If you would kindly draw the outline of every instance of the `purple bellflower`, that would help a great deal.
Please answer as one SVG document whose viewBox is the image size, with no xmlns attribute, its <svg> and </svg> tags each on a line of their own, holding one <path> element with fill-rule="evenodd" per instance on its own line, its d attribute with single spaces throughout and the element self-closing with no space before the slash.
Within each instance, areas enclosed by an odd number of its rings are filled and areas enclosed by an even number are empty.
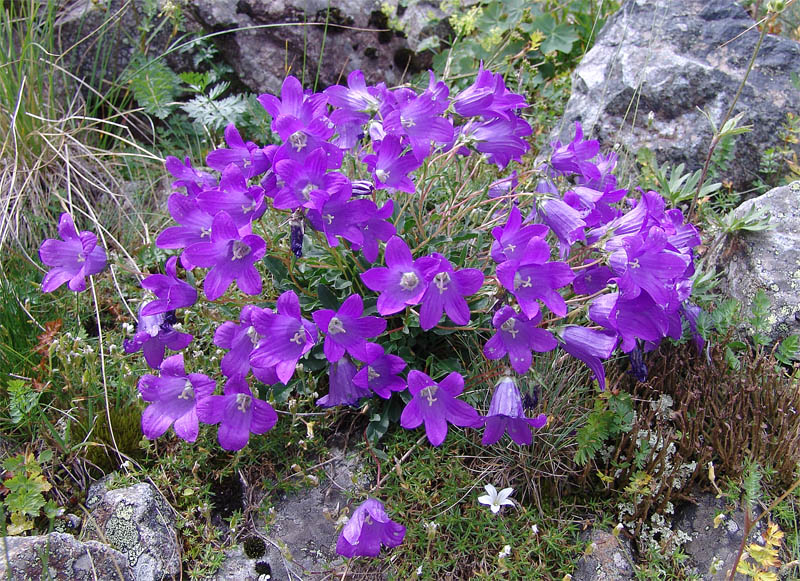
<svg viewBox="0 0 800 581">
<path fill-rule="evenodd" d="M 574 174 L 581 174 L 586 178 L 593 177 L 598 178 L 602 176 L 596 166 L 589 161 L 596 156 L 599 151 L 599 142 L 595 140 L 584 140 L 582 127 L 579 121 L 575 123 L 575 136 L 572 142 L 563 146 L 559 140 L 552 143 L 553 150 L 550 160 L 550 164 L 555 172 L 561 175 Z"/>
<path fill-rule="evenodd" d="M 378 312 L 382 315 L 388 315 L 396 313 L 404 309 L 408 305 L 418 304 L 427 289 L 426 274 L 429 269 L 436 265 L 438 259 L 428 256 L 414 260 L 410 250 L 404 241 L 399 236 L 394 236 L 386 243 L 385 254 L 386 267 L 374 267 L 361 274 L 362 280 L 369 289 L 380 293 L 377 304 Z"/>
<path fill-rule="evenodd" d="M 196 198 L 190 198 L 181 194 L 175 193 L 169 197 L 167 204 L 170 215 L 180 225 L 167 227 L 156 239 L 156 246 L 163 249 L 182 249 L 197 243 L 208 242 L 210 239 L 213 220 L 213 216 L 201 209 Z M 188 260 L 184 253 L 181 257 L 181 262 L 185 268 L 190 269 L 194 267 Z"/>
<path fill-rule="evenodd" d="M 405 136 L 417 159 L 422 160 L 431 152 L 431 142 L 442 143 L 448 143 L 453 140 L 454 130 L 452 123 L 447 119 L 440 116 L 443 112 L 446 105 L 439 104 L 431 93 L 426 92 L 403 103 L 396 109 L 390 112 L 384 117 L 383 128 L 390 135 Z"/>
<path fill-rule="evenodd" d="M 445 310 L 452 321 L 459 325 L 468 325 L 470 318 L 470 310 L 465 297 L 477 293 L 484 281 L 484 275 L 480 270 L 469 268 L 456 271 L 448 260 L 442 254 L 435 253 L 429 256 L 438 260 L 438 264 L 428 270 L 426 276 L 428 287 L 421 300 L 419 317 L 421 329 L 428 330 L 436 326 Z"/>
<path fill-rule="evenodd" d="M 401 391 L 406 388 L 406 381 L 398 375 L 407 365 L 401 357 L 386 353 L 383 347 L 375 343 L 367 343 L 365 351 L 366 355 L 364 360 L 365 364 L 356 374 L 352 381 L 355 385 L 364 389 L 369 389 L 382 398 L 389 399 L 392 391 Z"/>
<path fill-rule="evenodd" d="M 482 116 L 487 118 L 498 117 L 509 119 L 513 116 L 512 110 L 527 106 L 523 96 L 508 91 L 500 74 L 495 74 L 483 68 L 482 61 L 474 83 L 453 98 L 453 109 L 460 115 L 464 117 L 473 117 Z"/>
<path fill-rule="evenodd" d="M 494 360 L 499 359 L 508 354 L 510 363 L 514 370 L 521 374 L 527 373 L 533 361 L 531 351 L 546 352 L 555 349 L 558 345 L 557 341 L 550 332 L 537 326 L 542 317 L 541 312 L 537 311 L 535 316 L 530 319 L 523 314 L 519 314 L 511 307 L 506 305 L 499 309 L 493 317 L 493 324 L 498 332 L 484 345 L 484 355 L 489 359 Z"/>
<path fill-rule="evenodd" d="M 251 389 L 243 376 L 234 376 L 227 381 L 224 388 L 224 395 L 212 395 L 198 402 L 197 409 L 198 418 L 204 423 L 211 424 L 220 424 L 218 431 L 218 442 L 223 449 L 230 451 L 240 450 L 247 444 L 251 433 L 259 435 L 265 433 L 274 427 L 277 421 L 277 413 L 268 403 L 253 396 Z"/>
<path fill-rule="evenodd" d="M 63 213 L 59 220 L 58 231 L 62 240 L 52 239 L 47 239 L 42 242 L 39 251 L 39 256 L 42 263 L 53 268 L 43 277 L 41 289 L 44 293 L 52 292 L 67 281 L 69 289 L 75 292 L 82 292 L 86 287 L 85 277 L 102 271 L 107 264 L 106 254 L 102 247 L 98 246 L 96 235 L 88 231 L 77 232 L 71 216 L 67 213 Z"/>
<path fill-rule="evenodd" d="M 641 293 L 634 299 L 626 300 L 618 293 L 610 293 L 596 298 L 592 303 L 589 309 L 589 317 L 599 324 L 617 333 L 621 340 L 620 349 L 626 353 L 635 347 L 637 339 L 657 343 L 668 334 L 670 325 L 668 315 L 679 308 L 679 303 L 673 300 L 665 307 L 673 309 L 669 314 L 664 307 L 654 301 L 648 293 Z"/>
<path fill-rule="evenodd" d="M 293 376 L 298 360 L 315 345 L 318 336 L 316 327 L 313 323 L 302 318 L 298 296 L 292 291 L 285 291 L 277 300 L 276 313 L 263 312 L 254 314 L 253 323 L 258 334 L 269 339 L 260 342 L 258 346 L 251 354 L 250 360 L 252 367 L 267 368 L 274 367 L 279 380 L 285 384 Z"/>
<path fill-rule="evenodd" d="M 357 372 L 356 367 L 348 357 L 343 357 L 329 366 L 329 393 L 317 400 L 316 404 L 322 407 L 331 407 L 339 405 L 356 405 L 360 399 L 373 395 L 371 391 L 355 384 L 353 380 Z"/>
<path fill-rule="evenodd" d="M 567 303 L 556 290 L 569 284 L 575 276 L 568 264 L 561 262 L 551 262 L 541 253 L 530 253 L 523 263 L 516 260 L 506 261 L 497 266 L 497 276 L 502 285 L 517 298 L 521 308 L 528 318 L 534 318 L 539 310 L 536 300 L 542 300 L 547 307 L 555 314 L 560 317 L 565 315 L 567 311 Z"/>
<path fill-rule="evenodd" d="M 612 333 L 579 326 L 565 326 L 560 333 L 562 341 L 561 347 L 569 354 L 585 363 L 593 372 L 601 390 L 605 390 L 605 374 L 602 360 L 610 357 L 617 345 L 618 337 Z"/>
<path fill-rule="evenodd" d="M 378 337 L 386 328 L 387 321 L 381 317 L 362 316 L 364 308 L 361 296 L 357 294 L 353 294 L 344 301 L 337 312 L 330 309 L 321 309 L 314 312 L 312 318 L 319 328 L 325 333 L 324 348 L 324 353 L 329 362 L 336 362 L 343 357 L 346 351 L 355 358 L 365 361 L 366 355 L 365 350 L 368 338 Z"/>
<path fill-rule="evenodd" d="M 514 117 L 511 119 L 496 118 L 483 122 L 469 122 L 462 131 L 463 136 L 467 138 L 467 142 L 472 143 L 477 151 L 486 155 L 489 162 L 495 164 L 502 170 L 513 160 L 520 162 L 522 157 L 530 148 L 528 141 L 524 138 L 532 134 L 531 126 L 521 118 Z"/>
<path fill-rule="evenodd" d="M 209 167 L 218 171 L 223 171 L 231 164 L 238 166 L 247 179 L 262 174 L 268 170 L 271 164 L 263 149 L 252 142 L 245 142 L 232 122 L 224 129 L 224 135 L 228 148 L 221 148 L 210 152 L 206 158 L 206 162 Z"/>
<path fill-rule="evenodd" d="M 387 241 L 397 233 L 394 225 L 388 221 L 392 216 L 394 205 L 392 200 L 387 200 L 379 210 L 374 204 L 366 214 L 370 217 L 365 221 L 359 224 L 362 236 L 362 243 L 353 245 L 353 251 L 361 250 L 364 257 L 370 264 L 377 260 L 379 249 L 378 240 Z"/>
<path fill-rule="evenodd" d="M 327 97 L 322 93 L 306 95 L 299 80 L 293 76 L 287 76 L 282 85 L 280 100 L 273 95 L 263 94 L 258 97 L 260 103 L 272 117 L 272 130 L 279 135 L 284 142 L 288 141 L 295 148 L 305 144 L 307 136 L 312 135 L 324 140 L 332 135 L 333 129 L 329 126 L 326 114 Z"/>
<path fill-rule="evenodd" d="M 204 281 L 204 291 L 208 300 L 215 300 L 224 294 L 230 285 L 235 279 L 240 290 L 245 294 L 256 295 L 262 291 L 262 281 L 254 263 L 264 256 L 267 246 L 262 238 L 252 234 L 241 237 L 232 218 L 225 212 L 220 212 L 214 217 L 210 242 L 197 243 L 187 248 L 185 252 L 190 262 L 198 266 L 211 269 L 207 274 Z"/>
<path fill-rule="evenodd" d="M 376 189 L 399 190 L 414 194 L 415 188 L 414 182 L 407 174 L 421 166 L 421 162 L 410 152 L 403 154 L 404 149 L 397 137 L 388 134 L 375 148 L 375 154 L 364 156 L 363 160 L 373 177 Z"/>
<path fill-rule="evenodd" d="M 351 199 L 351 187 L 349 181 L 341 181 L 332 192 L 325 190 L 316 190 L 310 193 L 310 201 L 313 206 L 307 213 L 308 220 L 315 229 L 324 233 L 329 246 L 336 247 L 339 243 L 337 235 L 354 244 L 359 244 L 363 242 L 363 236 L 361 224 L 367 220 L 376 209 L 375 204 L 371 200 L 358 198 Z"/>
<path fill-rule="evenodd" d="M 375 499 L 369 498 L 356 509 L 342 530 L 337 542 L 336 551 L 339 555 L 349 558 L 357 556 L 375 557 L 379 555 L 381 544 L 387 547 L 395 547 L 402 543 L 405 533 L 405 527 L 391 520 L 386 513 L 383 504 Z"/>
<path fill-rule="evenodd" d="M 193 339 L 192 335 L 174 330 L 172 326 L 177 322 L 173 311 L 149 316 L 142 315 L 140 307 L 137 330 L 132 339 L 123 341 L 124 351 L 129 354 L 142 351 L 148 365 L 154 369 L 158 369 L 163 361 L 166 348 L 176 351 L 180 351 L 189 345 Z"/>
<path fill-rule="evenodd" d="M 480 416 L 472 406 L 456 398 L 464 390 L 464 379 L 458 372 L 451 373 L 438 384 L 422 371 L 410 370 L 408 377 L 408 385 L 412 398 L 403 410 L 400 423 L 404 429 L 414 429 L 424 423 L 427 437 L 433 446 L 440 446 L 448 434 L 448 422 L 461 427 L 475 427 L 481 423 Z"/>
<path fill-rule="evenodd" d="M 277 209 L 287 209 L 294 210 L 301 207 L 311 207 L 311 193 L 317 190 L 325 190 L 331 193 L 344 186 L 343 182 L 349 182 L 343 174 L 336 172 L 328 172 L 328 165 L 326 153 L 322 148 L 317 148 L 309 154 L 303 162 L 288 158 L 277 160 L 275 164 L 275 171 L 279 178 L 283 180 L 284 186 L 274 195 L 273 207 Z"/>
<path fill-rule="evenodd" d="M 482 445 L 490 445 L 496 443 L 507 432 L 511 439 L 519 445 L 531 445 L 532 441 L 531 428 L 542 428 L 547 422 L 546 414 L 540 414 L 534 418 L 525 417 L 522 397 L 513 379 L 509 376 L 504 376 L 497 384 L 493 395 L 488 414 L 484 420 L 486 428 L 482 440 Z"/>
<path fill-rule="evenodd" d="M 172 188 L 184 188 L 187 196 L 192 199 L 203 189 L 215 187 L 217 182 L 214 177 L 207 173 L 196 170 L 192 167 L 190 159 L 187 156 L 183 162 L 174 156 L 168 156 L 165 161 L 165 167 L 177 180 L 172 183 Z"/>
<path fill-rule="evenodd" d="M 240 323 L 236 324 L 231 321 L 226 321 L 216 329 L 213 341 L 215 345 L 229 351 L 221 358 L 220 367 L 224 375 L 229 378 L 237 375 L 246 376 L 251 369 L 250 360 L 250 355 L 262 337 L 258 334 L 253 325 L 253 318 L 256 313 L 265 313 L 270 312 L 253 305 L 245 305 L 242 309 L 240 315 Z"/>
<path fill-rule="evenodd" d="M 177 354 L 164 359 L 160 366 L 161 377 L 150 374 L 143 375 L 139 380 L 138 387 L 143 399 L 151 403 L 142 414 L 142 431 L 146 438 L 153 439 L 160 437 L 173 423 L 176 434 L 185 441 L 194 442 L 198 436 L 199 426 L 197 411 L 197 403 L 212 395 L 215 388 L 215 382 L 203 374 L 196 373 L 186 374 L 182 354 Z"/>
<path fill-rule="evenodd" d="M 547 226 L 540 224 L 531 224 L 523 227 L 521 215 L 519 208 L 515 206 L 510 210 L 507 222 L 504 226 L 497 226 L 492 229 L 492 235 L 495 239 L 491 248 L 491 255 L 494 261 L 499 264 L 507 260 L 522 260 L 530 254 L 537 256 L 549 256 L 550 248 L 545 238 L 548 232 Z"/>
<path fill-rule="evenodd" d="M 166 274 L 152 274 L 141 281 L 142 287 L 154 293 L 158 299 L 148 302 L 141 310 L 141 315 L 148 316 L 159 314 L 193 305 L 197 299 L 197 291 L 193 286 L 177 277 L 177 257 L 173 256 L 168 259 L 165 266 Z"/>
<path fill-rule="evenodd" d="M 199 207 L 209 215 L 214 216 L 221 211 L 225 211 L 233 220 L 238 229 L 241 229 L 262 216 L 267 208 L 264 202 L 265 191 L 261 186 L 248 186 L 245 175 L 239 166 L 232 164 L 225 168 L 220 179 L 219 188 L 205 190 L 197 196 Z"/>
</svg>

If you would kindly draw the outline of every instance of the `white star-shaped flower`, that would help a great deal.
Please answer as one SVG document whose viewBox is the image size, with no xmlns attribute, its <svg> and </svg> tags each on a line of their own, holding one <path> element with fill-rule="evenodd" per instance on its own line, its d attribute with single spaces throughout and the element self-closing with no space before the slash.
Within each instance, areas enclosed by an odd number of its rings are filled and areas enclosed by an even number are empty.
<svg viewBox="0 0 800 581">
<path fill-rule="evenodd" d="M 489 484 L 484 486 L 487 494 L 483 495 L 478 498 L 479 503 L 488 505 L 493 513 L 497 514 L 504 505 L 514 506 L 515 502 L 508 497 L 514 492 L 512 487 L 502 489 L 499 493 L 493 485 Z"/>
</svg>

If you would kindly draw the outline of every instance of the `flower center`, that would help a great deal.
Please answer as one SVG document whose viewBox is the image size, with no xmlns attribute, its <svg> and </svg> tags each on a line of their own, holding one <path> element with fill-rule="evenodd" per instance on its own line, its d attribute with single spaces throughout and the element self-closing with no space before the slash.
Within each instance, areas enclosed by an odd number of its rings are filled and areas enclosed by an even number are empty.
<svg viewBox="0 0 800 581">
<path fill-rule="evenodd" d="M 312 183 L 308 183 L 302 190 L 301 193 L 304 199 L 308 201 L 310 193 L 315 189 L 314 185 Z"/>
<path fill-rule="evenodd" d="M 433 281 L 435 286 L 439 289 L 439 293 L 441 294 L 447 289 L 447 285 L 451 282 L 451 278 L 447 272 L 440 272 L 435 275 Z"/>
<path fill-rule="evenodd" d="M 186 400 L 190 400 L 195 398 L 195 393 L 191 383 L 188 379 L 185 381 L 185 385 L 182 391 L 178 396 L 178 399 Z"/>
<path fill-rule="evenodd" d="M 307 144 L 307 137 L 304 132 L 298 131 L 293 134 L 289 137 L 289 141 L 292 147 L 298 152 L 305 148 Z"/>
<path fill-rule="evenodd" d="M 401 277 L 400 284 L 401 288 L 408 291 L 412 291 L 417 287 L 419 283 L 419 279 L 415 272 L 404 272 Z"/>
<path fill-rule="evenodd" d="M 630 266 L 635 269 L 640 267 L 639 261 L 638 258 L 637 258 L 632 261 L 631 260 Z"/>
<path fill-rule="evenodd" d="M 338 317 L 333 317 L 330 321 L 328 327 L 328 334 L 337 334 L 346 332 L 342 322 Z"/>
<path fill-rule="evenodd" d="M 247 244 L 240 240 L 234 240 L 232 248 L 232 254 L 233 260 L 239 260 L 245 257 L 250 254 L 251 248 Z"/>
<path fill-rule="evenodd" d="M 86 261 L 86 256 L 84 252 L 80 252 L 77 257 L 77 261 L 78 263 L 82 263 Z"/>
<path fill-rule="evenodd" d="M 235 405 L 236 409 L 245 414 L 250 407 L 252 402 L 252 396 L 242 393 L 238 393 L 236 396 L 236 403 Z"/>
<path fill-rule="evenodd" d="M 516 273 L 515 278 L 515 284 L 516 282 L 515 288 L 528 288 L 532 287 L 531 277 L 529 276 L 524 279 L 522 279 L 520 275 Z"/>
<path fill-rule="evenodd" d="M 420 393 L 423 397 L 427 399 L 429 406 L 432 406 L 435 401 L 438 399 L 434 397 L 438 389 L 439 386 L 433 385 L 427 387 L 423 389 Z"/>
<path fill-rule="evenodd" d="M 254 201 L 249 204 L 243 204 L 241 207 L 243 214 L 246 214 L 252 211 L 254 211 L 256 206 L 255 201 Z"/>
<path fill-rule="evenodd" d="M 260 335 L 257 332 L 253 326 L 249 326 L 246 331 L 247 336 L 251 339 L 253 345 L 257 345 L 260 339 Z"/>
<path fill-rule="evenodd" d="M 323 217 L 329 225 L 332 224 L 334 217 L 332 214 L 327 214 L 323 216 Z"/>
<path fill-rule="evenodd" d="M 516 247 L 516 245 L 512 244 L 507 244 L 506 248 L 507 248 L 508 251 L 513 252 L 515 251 Z"/>
<path fill-rule="evenodd" d="M 414 120 L 412 119 L 406 118 L 401 116 L 400 120 L 401 122 L 402 127 L 407 128 L 414 127 L 416 124 Z"/>
<path fill-rule="evenodd" d="M 205 228 L 201 228 L 200 236 L 203 238 L 210 237 L 211 233 L 211 229 L 207 227 L 203 227 Z"/>
<path fill-rule="evenodd" d="M 512 338 L 516 338 L 516 336 L 519 332 L 519 330 L 515 329 L 516 319 L 512 317 L 507 320 L 501 324 L 501 330 L 505 331 L 512 335 Z"/>
<path fill-rule="evenodd" d="M 381 169 L 377 169 L 375 172 L 375 175 L 378 180 L 385 183 L 388 180 L 389 176 L 389 172 L 385 170 Z"/>
<path fill-rule="evenodd" d="M 304 342 L 305 338 L 305 334 L 304 329 L 301 328 L 301 329 L 297 331 L 291 339 L 290 342 L 296 343 L 298 345 L 302 345 Z"/>
<path fill-rule="evenodd" d="M 380 375 L 373 367 L 369 366 L 367 368 L 368 376 L 368 380 L 372 380 L 376 379 L 380 377 Z"/>
</svg>

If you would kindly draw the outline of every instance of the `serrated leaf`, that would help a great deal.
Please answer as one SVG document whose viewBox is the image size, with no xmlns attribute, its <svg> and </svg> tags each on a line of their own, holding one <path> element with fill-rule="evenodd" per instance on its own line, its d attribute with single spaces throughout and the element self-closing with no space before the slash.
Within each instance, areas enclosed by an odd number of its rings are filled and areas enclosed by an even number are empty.
<svg viewBox="0 0 800 581">
<path fill-rule="evenodd" d="M 800 335 L 795 334 L 787 337 L 780 343 L 775 355 L 776 358 L 782 363 L 786 365 L 791 365 L 793 361 L 797 361 L 800 360 Z"/>
<path fill-rule="evenodd" d="M 181 78 L 176 74 L 161 60 L 149 60 L 142 55 L 136 55 L 132 60 L 129 66 L 130 73 L 128 78 L 134 97 L 145 112 L 163 120 L 171 113 L 175 105 L 174 101 L 181 94 Z"/>
<path fill-rule="evenodd" d="M 555 27 L 547 34 L 547 38 L 540 44 L 540 50 L 545 54 L 556 51 L 567 54 L 571 52 L 573 45 L 579 38 L 572 26 L 566 23 L 562 23 Z"/>
</svg>

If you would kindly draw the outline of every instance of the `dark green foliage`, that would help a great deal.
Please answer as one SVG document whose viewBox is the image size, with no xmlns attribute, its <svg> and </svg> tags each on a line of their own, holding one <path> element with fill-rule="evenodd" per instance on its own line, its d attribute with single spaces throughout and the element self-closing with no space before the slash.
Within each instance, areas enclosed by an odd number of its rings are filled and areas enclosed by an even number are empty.
<svg viewBox="0 0 800 581">
<path fill-rule="evenodd" d="M 266 543 L 260 536 L 252 535 L 246 538 L 243 542 L 243 549 L 246 556 L 251 559 L 257 559 L 263 557 L 267 551 Z"/>
</svg>

